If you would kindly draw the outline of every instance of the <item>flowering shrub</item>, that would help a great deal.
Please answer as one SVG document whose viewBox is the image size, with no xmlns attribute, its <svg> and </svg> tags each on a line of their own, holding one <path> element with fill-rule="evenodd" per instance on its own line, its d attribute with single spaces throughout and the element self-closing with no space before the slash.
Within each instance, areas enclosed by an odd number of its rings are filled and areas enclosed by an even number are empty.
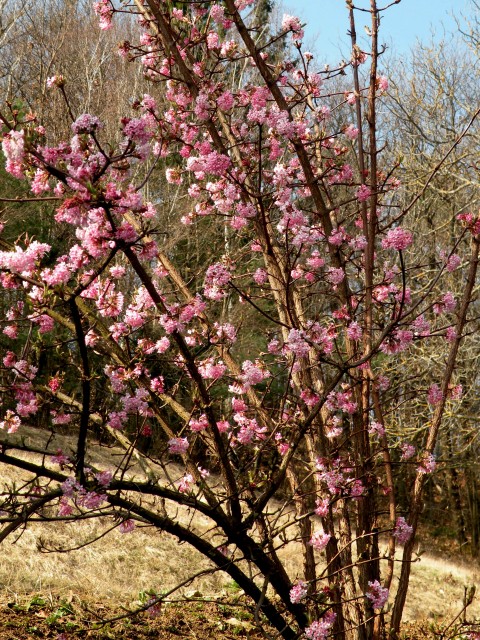
<svg viewBox="0 0 480 640">
<path fill-rule="evenodd" d="M 2 353 L 5 400 L 0 428 L 12 435 L 37 414 L 52 428 L 68 422 L 78 438 L 74 457 L 57 451 L 49 465 L 28 463 L 2 449 L 0 460 L 36 473 L 36 483 L 2 506 L 7 533 L 53 505 L 65 520 L 107 514 L 123 534 L 132 533 L 136 522 L 147 523 L 192 545 L 236 581 L 283 638 L 328 638 L 382 638 L 384 619 L 378 612 L 386 603 L 391 586 L 396 542 L 404 545 L 401 581 L 390 620 L 392 637 L 398 634 L 426 477 L 437 469 L 434 452 L 446 405 L 460 400 L 462 388 L 454 380 L 460 342 L 465 332 L 478 262 L 478 216 L 466 213 L 455 228 L 454 248 L 427 286 L 418 284 L 425 265 L 416 259 L 416 237 L 408 227 L 409 207 L 391 167 L 382 167 L 374 123 L 377 101 L 385 99 L 389 81 L 378 73 L 377 9 L 372 1 L 372 49 L 369 56 L 359 49 L 352 30 L 352 59 L 340 69 L 352 79 L 349 91 L 332 96 L 328 87 L 335 72 L 315 70 L 312 54 L 302 53 L 303 26 L 298 18 L 288 15 L 266 45 L 258 44 L 248 23 L 252 0 L 168 4 L 135 0 L 142 33 L 137 44 L 123 43 L 121 53 L 141 60 L 146 76 L 162 86 L 162 101 L 145 94 L 119 124 L 119 140 L 105 140 L 102 122 L 92 113 L 73 117 L 69 140 L 53 140 L 33 115 L 11 109 L 2 114 L 5 169 L 38 197 L 48 193 L 56 203 L 51 223 L 70 238 L 64 253 L 25 234 L 0 252 L 0 285 L 12 305 L 2 320 L 8 348 Z M 211 253 L 193 276 L 183 264 L 174 265 L 161 239 L 156 201 L 143 190 L 158 162 L 167 184 L 182 189 L 187 208 L 174 222 L 199 235 L 210 219 L 223 229 L 225 255 Z M 399 355 L 414 358 L 418 343 L 427 348 L 443 335 L 447 356 L 444 370 L 432 371 L 428 390 L 421 386 L 400 399 L 386 372 Z M 100 471 L 89 468 L 89 432 L 95 425 L 128 452 L 116 468 Z M 428 430 L 418 448 L 391 435 L 388 424 L 400 403 L 409 403 L 412 422 L 430 415 Z M 30 336 L 52 341 L 65 369 L 76 367 L 76 378 L 46 375 L 37 366 Z M 407 519 L 397 516 L 395 476 L 400 463 L 410 465 L 415 478 Z M 303 576 L 288 576 L 276 548 L 297 541 L 303 550 Z M 179 506 L 202 515 L 221 542 L 175 519 Z M 460 300 L 443 287 L 443 276 L 464 266 L 465 286 Z M 109 29 L 117 8 L 108 0 L 93 3 L 102 29 Z M 381 574 L 378 552 L 379 523 L 389 537 L 389 551 Z M 126 480 L 131 454 L 141 461 L 145 481 Z M 290 47 L 281 59 L 272 59 L 276 40 L 289 37 Z M 175 508 L 157 509 L 142 498 L 148 493 Z M 66 92 L 64 78 L 49 79 L 49 90 Z M 94 389 L 101 378 L 105 397 L 97 411 Z M 157 447 L 151 456 L 145 455 L 144 440 L 155 438 Z M 320 552 L 326 557 L 326 568 L 317 572 Z M 237 69 L 248 69 L 234 87 Z M 247 559 L 254 570 L 248 573 L 240 560 Z M 266 580 L 263 592 L 252 575 Z M 344 122 L 332 119 L 332 105 Z"/>
</svg>

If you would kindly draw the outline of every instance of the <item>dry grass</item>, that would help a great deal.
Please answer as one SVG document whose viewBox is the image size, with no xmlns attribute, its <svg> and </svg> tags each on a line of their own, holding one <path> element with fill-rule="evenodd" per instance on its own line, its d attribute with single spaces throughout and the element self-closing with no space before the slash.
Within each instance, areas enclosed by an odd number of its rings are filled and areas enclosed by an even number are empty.
<svg viewBox="0 0 480 640">
<path fill-rule="evenodd" d="M 104 519 L 72 524 L 57 524 L 54 529 L 39 524 L 30 526 L 15 543 L 8 539 L 3 544 L 3 552 L 0 556 L 0 582 L 3 588 L 13 593 L 52 593 L 59 596 L 72 592 L 99 601 L 108 600 L 124 605 L 137 600 L 139 592 L 153 589 L 158 592 L 171 589 L 194 573 L 210 565 L 185 545 L 180 545 L 170 536 L 145 529 L 138 529 L 132 534 L 120 534 L 116 529 L 106 537 L 82 549 L 68 553 L 43 553 L 37 548 L 40 541 L 51 547 L 60 546 L 76 546 L 100 534 L 112 524 Z M 209 592 L 219 591 L 224 583 L 219 573 L 205 578 L 199 578 L 196 587 Z"/>
<path fill-rule="evenodd" d="M 77 547 L 99 537 L 114 524 L 108 517 L 75 523 L 32 524 L 18 535 L 7 539 L 0 554 L 0 586 L 9 594 L 41 593 L 64 597 L 73 592 L 81 598 L 118 605 L 131 605 L 138 601 L 139 593 L 152 589 L 158 593 L 169 590 L 198 572 L 211 567 L 208 561 L 186 544 L 181 544 L 171 536 L 147 527 L 138 527 L 133 534 L 121 534 L 116 528 L 106 536 L 78 550 L 67 553 L 45 553 L 39 550 L 43 546 L 51 549 Z M 405 616 L 407 620 L 451 618 L 461 609 L 464 586 L 480 582 L 480 568 L 444 561 L 426 553 L 413 565 L 411 587 L 407 600 Z M 184 585 L 183 592 L 196 588 L 204 594 L 219 594 L 232 580 L 224 573 L 213 573 L 197 578 L 194 584 Z M 300 574 L 302 564 L 299 545 L 292 543 L 281 550 L 281 556 L 292 579 Z M 0 466 L 1 485 L 26 478 L 28 473 Z M 95 465 L 100 468 L 108 466 L 108 458 L 120 454 L 120 450 L 96 449 Z M 208 519 L 196 515 L 194 523 L 197 530 L 205 532 L 209 526 Z M 480 618 L 480 604 L 477 599 L 469 610 L 469 618 Z M 186 524 L 191 518 L 192 513 L 180 509 L 177 513 L 178 518 Z M 40 446 L 41 435 L 36 432 L 30 434 L 31 443 Z M 68 450 L 68 440 L 53 444 Z M 132 475 L 140 472 L 136 469 L 132 469 Z"/>
</svg>

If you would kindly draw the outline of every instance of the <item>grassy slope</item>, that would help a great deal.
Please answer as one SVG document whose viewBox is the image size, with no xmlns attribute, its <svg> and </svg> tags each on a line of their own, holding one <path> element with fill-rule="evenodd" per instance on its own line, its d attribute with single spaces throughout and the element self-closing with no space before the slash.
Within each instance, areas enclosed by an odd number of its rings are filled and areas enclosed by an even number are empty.
<svg viewBox="0 0 480 640">
<path fill-rule="evenodd" d="M 157 593 L 165 592 L 202 569 L 208 569 L 209 564 L 190 548 L 164 533 L 157 532 L 150 528 L 139 528 L 132 534 L 122 534 L 116 529 L 92 544 L 84 547 L 85 542 L 99 537 L 114 524 L 111 519 L 89 520 L 78 524 L 32 525 L 4 542 L 0 560 L 0 580 L 2 601 L 24 604 L 32 601 L 33 594 L 37 594 L 54 608 L 58 603 L 75 597 L 79 601 L 87 601 L 92 608 L 104 607 L 117 610 L 121 607 L 134 608 L 138 605 L 139 594 L 152 590 Z M 426 553 L 412 567 L 412 584 L 406 607 L 406 619 L 412 621 L 424 620 L 452 619 L 461 609 L 465 586 L 479 583 L 480 569 L 476 564 L 467 565 Z M 201 577 L 192 584 L 187 584 L 174 597 L 180 597 L 195 588 L 203 595 L 230 597 L 228 576 L 215 572 Z M 302 565 L 296 545 L 283 550 L 290 575 L 295 579 L 295 567 Z M 0 467 L 0 478 L 3 485 L 26 477 L 26 473 Z M 108 466 L 108 457 L 117 452 L 105 448 L 97 453 L 96 466 Z M 469 609 L 468 617 L 480 619 L 480 599 L 476 599 Z M 41 435 L 32 429 L 28 434 L 32 444 L 40 445 Z M 78 546 L 82 549 L 66 553 L 44 551 Z M 205 531 L 208 523 L 196 517 L 195 526 Z M 59 445 L 68 451 L 68 441 L 53 443 L 52 449 Z M 181 511 L 178 516 L 186 522 L 192 514 Z"/>
</svg>

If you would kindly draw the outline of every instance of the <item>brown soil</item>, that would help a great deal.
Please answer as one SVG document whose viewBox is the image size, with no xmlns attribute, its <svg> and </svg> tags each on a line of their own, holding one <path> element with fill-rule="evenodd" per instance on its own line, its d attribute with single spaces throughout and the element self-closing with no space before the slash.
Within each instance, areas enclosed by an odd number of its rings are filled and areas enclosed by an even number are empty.
<svg viewBox="0 0 480 640">
<path fill-rule="evenodd" d="M 154 617 L 145 611 L 135 616 L 116 619 L 126 612 L 110 610 L 103 606 L 76 601 L 74 597 L 70 603 L 65 601 L 47 602 L 40 596 L 32 596 L 21 601 L 9 602 L 3 600 L 0 604 L 0 640 L 37 640 L 41 638 L 52 640 L 96 639 L 101 640 L 178 640 L 184 638 L 199 640 L 237 640 L 242 637 L 251 640 L 259 640 L 265 636 L 255 629 L 254 617 L 238 599 L 229 602 L 215 603 L 200 601 L 193 601 L 164 605 Z"/>
<path fill-rule="evenodd" d="M 153 616 L 147 612 L 127 617 L 124 610 L 114 610 L 95 603 L 89 604 L 72 597 L 70 602 L 64 600 L 46 601 L 40 594 L 9 602 L 5 599 L 0 601 L 0 640 L 77 640 L 81 639 L 116 640 L 178 640 L 182 638 L 194 640 L 237 640 L 244 638 L 251 640 L 264 640 L 267 636 L 255 627 L 254 615 L 248 608 L 242 597 L 236 597 L 218 602 L 195 600 L 166 604 Z M 480 625 L 463 625 L 460 621 L 446 629 L 444 624 L 424 620 L 416 623 L 407 623 L 402 627 L 401 640 L 455 640 L 468 638 L 468 632 L 480 632 Z M 271 634 L 267 637 L 274 637 L 274 631 L 269 629 Z"/>
</svg>

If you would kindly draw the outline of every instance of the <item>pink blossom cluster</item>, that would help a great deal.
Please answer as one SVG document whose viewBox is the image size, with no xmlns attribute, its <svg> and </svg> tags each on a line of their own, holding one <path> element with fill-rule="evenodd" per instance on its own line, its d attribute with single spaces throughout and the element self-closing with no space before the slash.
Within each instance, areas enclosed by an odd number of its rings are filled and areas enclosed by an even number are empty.
<svg viewBox="0 0 480 640">
<path fill-rule="evenodd" d="M 284 14 L 282 21 L 282 29 L 285 31 L 292 31 L 292 37 L 294 41 L 301 40 L 304 34 L 301 23 L 298 17 Z"/>
<path fill-rule="evenodd" d="M 380 347 L 380 349 L 384 354 L 392 355 L 400 353 L 404 351 L 409 347 L 413 340 L 413 333 L 411 330 L 397 329 L 392 334 L 386 337 Z"/>
<path fill-rule="evenodd" d="M 389 593 L 389 589 L 382 587 L 378 580 L 372 581 L 374 582 L 369 581 L 368 584 L 369 588 L 365 595 L 371 601 L 373 609 L 380 609 L 384 606 L 388 599 Z"/>
<path fill-rule="evenodd" d="M 350 324 L 347 328 L 347 333 L 348 337 L 352 340 L 357 341 L 361 340 L 363 333 L 362 329 L 358 322 L 354 321 L 350 323 Z"/>
<path fill-rule="evenodd" d="M 123 131 L 123 135 L 128 139 L 141 145 L 148 143 L 153 138 L 154 132 L 154 120 L 146 116 L 142 116 L 141 118 L 132 118 L 124 122 Z"/>
<path fill-rule="evenodd" d="M 88 491 L 83 487 L 73 478 L 68 478 L 61 486 L 63 494 L 60 504 L 59 515 L 69 515 L 73 512 L 72 502 L 78 506 L 90 510 L 95 510 L 99 509 L 106 499 L 106 495 L 95 491 Z"/>
<path fill-rule="evenodd" d="M 357 411 L 357 403 L 353 399 L 353 391 L 347 387 L 345 390 L 339 391 L 332 391 L 328 396 L 326 406 L 331 412 L 340 411 L 352 415 Z"/>
<path fill-rule="evenodd" d="M 458 214 L 457 219 L 475 236 L 480 233 L 480 217 L 476 216 L 470 212 Z"/>
<path fill-rule="evenodd" d="M 228 284 L 231 278 L 231 272 L 224 263 L 216 263 L 209 266 L 206 272 L 204 292 L 205 297 L 212 300 L 218 300 L 223 298 L 226 294 L 224 287 Z"/>
<path fill-rule="evenodd" d="M 435 471 L 437 463 L 435 458 L 433 454 L 429 453 L 425 453 L 422 457 L 417 468 L 417 472 L 421 474 L 433 473 Z"/>
<path fill-rule="evenodd" d="M 270 377 L 271 374 L 261 361 L 257 359 L 255 362 L 246 359 L 242 364 L 242 372 L 240 379 L 243 386 L 243 390 L 242 393 L 249 389 L 250 387 L 258 384 Z"/>
<path fill-rule="evenodd" d="M 6 159 L 6 163 L 5 167 L 7 172 L 17 178 L 23 178 L 24 174 L 22 165 L 25 155 L 25 147 L 24 130 L 17 131 L 13 130 L 3 135 L 2 145 L 2 149 Z"/>
<path fill-rule="evenodd" d="M 309 543 L 315 550 L 320 551 L 324 550 L 328 543 L 331 538 L 331 535 L 326 533 L 322 530 L 314 532 L 309 542 Z"/>
<path fill-rule="evenodd" d="M 112 472 L 109 470 L 105 470 L 94 474 L 95 479 L 96 479 L 100 486 L 105 488 L 109 486 L 112 480 Z"/>
<path fill-rule="evenodd" d="M 339 458 L 335 458 L 333 461 L 325 460 L 318 458 L 316 462 L 317 475 L 319 480 L 325 484 L 330 494 L 334 496 L 339 494 L 353 498 L 357 498 L 364 494 L 365 488 L 361 480 L 356 478 L 352 475 L 353 469 Z"/>
<path fill-rule="evenodd" d="M 50 459 L 52 463 L 57 464 L 59 465 L 62 470 L 70 463 L 70 458 L 64 454 L 62 450 L 58 448 L 56 454 L 51 456 Z"/>
<path fill-rule="evenodd" d="M 182 455 L 187 452 L 189 447 L 189 443 L 187 438 L 176 437 L 172 438 L 168 441 L 168 449 L 170 454 L 175 455 Z"/>
<path fill-rule="evenodd" d="M 194 486 L 195 482 L 193 475 L 187 472 L 177 483 L 177 488 L 180 493 L 187 493 L 191 492 Z"/>
<path fill-rule="evenodd" d="M 307 357 L 310 350 L 310 346 L 305 339 L 305 335 L 303 331 L 295 329 L 291 329 L 288 335 L 287 340 L 285 344 L 286 348 L 298 358 L 303 358 Z"/>
<path fill-rule="evenodd" d="M 302 580 L 298 580 L 295 585 L 291 588 L 290 593 L 290 600 L 293 604 L 297 604 L 304 600 L 308 592 L 308 588 L 306 583 Z"/>
<path fill-rule="evenodd" d="M 364 202 L 368 200 L 372 194 L 370 187 L 364 184 L 363 184 L 356 190 L 355 195 L 359 202 Z"/>
<path fill-rule="evenodd" d="M 379 422 L 375 421 L 372 421 L 369 426 L 368 431 L 370 435 L 378 436 L 379 437 L 383 437 L 385 434 L 385 429 L 384 425 Z"/>
<path fill-rule="evenodd" d="M 120 533 L 124 534 L 131 533 L 135 528 L 135 521 L 132 519 L 126 519 L 121 522 L 118 528 Z"/>
<path fill-rule="evenodd" d="M 413 532 L 413 527 L 409 525 L 403 517 L 398 517 L 396 521 L 395 528 L 393 534 L 397 540 L 401 544 L 405 544 L 410 539 Z"/>
<path fill-rule="evenodd" d="M 415 455 L 416 451 L 415 447 L 412 445 L 408 443 L 403 443 L 401 446 L 401 459 L 402 461 L 406 461 L 410 459 Z"/>
<path fill-rule="evenodd" d="M 199 432 L 203 431 L 208 428 L 209 424 L 208 418 L 207 418 L 206 414 L 202 414 L 197 418 L 191 418 L 189 422 L 189 427 L 191 431 L 195 432 Z"/>
<path fill-rule="evenodd" d="M 359 130 L 355 125 L 351 124 L 345 128 L 344 132 L 347 137 L 351 140 L 355 140 L 358 136 L 359 132 Z"/>
<path fill-rule="evenodd" d="M 242 412 L 238 412 L 233 415 L 233 419 L 239 427 L 235 437 L 237 442 L 243 445 L 249 445 L 257 441 L 265 440 L 266 427 L 261 427 L 255 418 L 249 418 Z"/>
<path fill-rule="evenodd" d="M 12 411 L 8 409 L 5 414 L 4 418 L 0 422 L 0 429 L 6 430 L 8 434 L 13 434 L 18 430 L 21 425 L 21 418 Z"/>
<path fill-rule="evenodd" d="M 453 293 L 449 291 L 442 296 L 439 302 L 435 303 L 433 307 L 435 314 L 439 315 L 443 313 L 451 313 L 455 310 L 456 306 L 456 301 Z"/>
<path fill-rule="evenodd" d="M 98 117 L 85 113 L 76 119 L 76 120 L 72 125 L 72 129 L 75 134 L 89 134 L 94 133 L 97 129 L 101 128 L 102 124 Z"/>
<path fill-rule="evenodd" d="M 309 640 L 326 640 L 331 632 L 333 626 L 336 619 L 336 613 L 329 611 L 319 620 L 315 620 L 310 626 L 305 629 L 305 637 Z"/>
<path fill-rule="evenodd" d="M 320 517 L 325 517 L 329 514 L 330 500 L 327 498 L 323 498 L 325 499 L 317 498 L 316 503 L 315 514 Z"/>
<path fill-rule="evenodd" d="M 94 11 L 100 17 L 99 24 L 101 30 L 107 30 L 111 28 L 112 24 L 113 9 L 110 0 L 97 0 L 93 5 Z"/>
<path fill-rule="evenodd" d="M 14 251 L 0 251 L 0 267 L 16 273 L 28 273 L 35 270 L 37 261 L 41 260 L 46 253 L 51 249 L 50 245 L 33 240 L 25 250 L 17 245 Z"/>
<path fill-rule="evenodd" d="M 398 251 L 404 250 L 412 244 L 413 240 L 413 236 L 411 232 L 400 227 L 395 228 L 391 229 L 390 228 L 382 242 L 382 247 L 385 249 L 394 249 Z"/>
<path fill-rule="evenodd" d="M 440 389 L 439 385 L 434 383 L 429 387 L 427 395 L 427 399 L 429 404 L 433 406 L 437 405 L 441 402 L 443 398 L 443 394 L 441 389 Z"/>
<path fill-rule="evenodd" d="M 220 360 L 216 362 L 211 358 L 202 362 L 198 367 L 199 372 L 201 376 L 205 379 L 217 380 L 221 378 L 226 374 L 227 368 L 224 363 Z"/>
</svg>

